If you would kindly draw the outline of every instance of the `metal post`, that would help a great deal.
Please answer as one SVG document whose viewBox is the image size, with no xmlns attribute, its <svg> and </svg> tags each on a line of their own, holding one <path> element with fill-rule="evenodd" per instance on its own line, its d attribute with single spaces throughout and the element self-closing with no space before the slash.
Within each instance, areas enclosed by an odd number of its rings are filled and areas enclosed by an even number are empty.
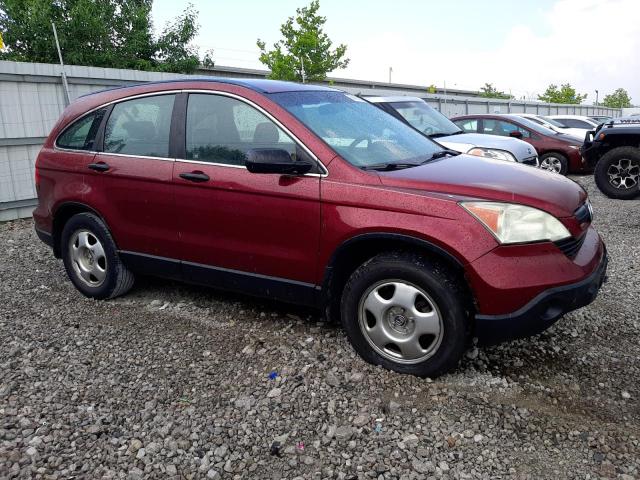
<svg viewBox="0 0 640 480">
<path fill-rule="evenodd" d="M 60 62 L 61 68 L 61 74 L 62 80 L 68 106 L 71 102 L 71 101 L 67 79 L 59 42 L 55 25 L 52 21 L 51 23 L 53 30 L 56 46 Z"/>
<path fill-rule="evenodd" d="M 446 83 L 446 79 L 444 82 L 444 108 L 446 112 L 447 106 L 447 94 Z M 443 113 L 448 117 L 447 113 L 441 112 Z"/>
</svg>

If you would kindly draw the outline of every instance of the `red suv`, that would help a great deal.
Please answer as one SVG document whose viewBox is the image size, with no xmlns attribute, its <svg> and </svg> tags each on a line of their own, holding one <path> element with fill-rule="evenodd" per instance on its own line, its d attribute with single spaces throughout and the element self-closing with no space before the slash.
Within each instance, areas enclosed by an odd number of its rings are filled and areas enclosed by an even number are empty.
<svg viewBox="0 0 640 480">
<path fill-rule="evenodd" d="M 466 133 L 480 133 L 503 136 L 509 136 L 523 140 L 534 146 L 539 155 L 540 168 L 565 175 L 569 173 L 589 172 L 593 170 L 582 157 L 580 151 L 583 142 L 569 135 L 552 130 L 527 118 L 508 114 L 478 114 L 455 117 L 450 119 Z"/>
<path fill-rule="evenodd" d="M 82 97 L 66 109 L 37 158 L 36 175 L 39 204 L 34 214 L 37 233 L 62 260 L 73 284 L 86 296 L 107 300 L 130 290 L 136 274 L 150 274 L 318 307 L 330 318 L 340 319 L 354 348 L 365 360 L 401 372 L 431 377 L 453 369 L 473 336 L 486 344 L 539 333 L 566 312 L 592 302 L 605 276 L 607 260 L 605 247 L 591 224 L 592 212 L 585 191 L 569 179 L 514 163 L 465 155 L 445 149 L 398 120 L 361 99 L 330 88 L 264 80 L 177 80 L 111 90 Z"/>
</svg>

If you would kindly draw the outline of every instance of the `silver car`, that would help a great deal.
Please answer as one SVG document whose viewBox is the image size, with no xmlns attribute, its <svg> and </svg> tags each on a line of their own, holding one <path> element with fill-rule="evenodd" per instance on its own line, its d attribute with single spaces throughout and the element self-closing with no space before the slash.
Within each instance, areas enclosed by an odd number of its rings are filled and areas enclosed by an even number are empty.
<svg viewBox="0 0 640 480">
<path fill-rule="evenodd" d="M 538 156 L 534 147 L 527 142 L 514 138 L 497 136 L 475 133 L 464 133 L 461 129 L 442 114 L 430 106 L 421 98 L 400 96 L 398 97 L 363 97 L 364 99 L 416 129 L 433 140 L 450 149 L 463 153 L 508 161 L 515 161 L 535 167 L 539 166 Z"/>
</svg>

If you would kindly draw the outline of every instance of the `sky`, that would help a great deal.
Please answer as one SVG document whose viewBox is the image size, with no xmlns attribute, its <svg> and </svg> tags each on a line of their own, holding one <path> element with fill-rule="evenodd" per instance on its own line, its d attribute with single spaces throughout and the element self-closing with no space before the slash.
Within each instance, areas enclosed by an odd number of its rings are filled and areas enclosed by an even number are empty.
<svg viewBox="0 0 640 480">
<path fill-rule="evenodd" d="M 337 77 L 387 82 L 391 66 L 393 83 L 403 83 L 475 90 L 488 83 L 519 98 L 535 99 L 550 84 L 570 83 L 578 92 L 589 95 L 584 103 L 592 104 L 596 98 L 595 89 L 599 90 L 599 100 L 619 87 L 626 88 L 636 105 L 640 102 L 640 0 L 492 0 L 485 2 L 470 0 L 434 1 L 320 0 L 320 14 L 328 18 L 324 29 L 335 45 L 347 44 L 348 67 L 328 74 Z M 191 0 L 199 14 L 200 31 L 195 41 L 201 55 L 213 48 L 213 59 L 217 65 L 265 69 L 258 59 L 257 38 L 264 40 L 268 46 L 280 39 L 280 25 L 300 7 L 308 4 L 309 0 Z M 172 0 L 154 0 L 152 14 L 157 31 L 183 11 L 188 3 Z"/>
</svg>

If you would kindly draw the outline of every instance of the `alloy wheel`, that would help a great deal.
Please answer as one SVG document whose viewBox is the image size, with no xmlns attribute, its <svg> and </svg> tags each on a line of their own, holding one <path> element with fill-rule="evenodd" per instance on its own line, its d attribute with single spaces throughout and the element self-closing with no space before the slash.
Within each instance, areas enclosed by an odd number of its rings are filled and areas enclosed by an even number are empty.
<svg viewBox="0 0 640 480">
<path fill-rule="evenodd" d="M 562 163 L 560 159 L 554 156 L 550 156 L 543 159 L 540 164 L 540 168 L 545 170 L 554 172 L 556 173 L 560 173 L 562 169 Z"/>
<path fill-rule="evenodd" d="M 609 183 L 614 187 L 618 189 L 631 189 L 637 187 L 640 174 L 640 162 L 629 159 L 622 158 L 616 163 L 609 166 L 607 170 L 607 174 L 609 179 Z"/>
<path fill-rule="evenodd" d="M 439 347 L 444 333 L 442 317 L 434 300 L 421 288 L 409 282 L 401 280 L 387 280 L 377 283 L 365 291 L 359 303 L 358 315 L 359 325 L 366 340 L 377 353 L 391 361 L 407 364 L 419 363 L 433 356 Z"/>
</svg>

